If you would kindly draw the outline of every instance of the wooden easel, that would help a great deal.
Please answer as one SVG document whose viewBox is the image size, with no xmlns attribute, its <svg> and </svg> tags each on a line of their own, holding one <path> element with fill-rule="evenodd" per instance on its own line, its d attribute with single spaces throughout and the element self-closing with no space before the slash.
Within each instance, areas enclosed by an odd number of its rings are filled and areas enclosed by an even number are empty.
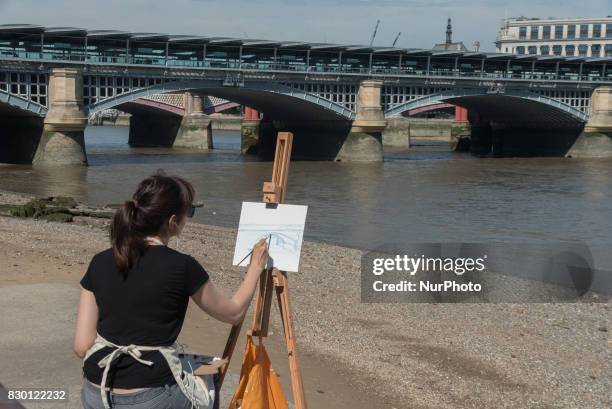
<svg viewBox="0 0 612 409">
<path fill-rule="evenodd" d="M 297 356 L 294 329 L 289 301 L 287 273 L 273 268 L 267 268 L 260 276 L 252 327 L 249 331 L 251 335 L 264 337 L 268 336 L 268 327 L 273 289 L 276 293 L 287 347 L 294 404 L 296 409 L 307 409 L 302 379 Z M 286 190 L 293 135 L 288 132 L 279 132 L 278 134 L 271 182 L 263 182 L 263 202 L 273 206 L 280 203 L 284 203 Z M 226 373 L 242 327 L 242 323 L 233 326 L 227 341 L 223 356 L 227 361 L 220 371 L 219 390 Z"/>
</svg>

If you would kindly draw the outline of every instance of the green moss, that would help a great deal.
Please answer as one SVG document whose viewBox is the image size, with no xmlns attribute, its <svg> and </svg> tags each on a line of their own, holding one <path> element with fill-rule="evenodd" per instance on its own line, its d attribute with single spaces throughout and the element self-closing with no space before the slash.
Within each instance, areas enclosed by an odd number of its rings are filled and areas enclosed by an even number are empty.
<svg viewBox="0 0 612 409">
<path fill-rule="evenodd" d="M 24 218 L 44 218 L 48 220 L 67 222 L 72 221 L 73 217 L 68 207 L 73 207 L 77 205 L 73 198 L 65 197 L 59 197 L 59 199 L 51 197 L 49 198 L 41 198 L 33 199 L 23 205 L 5 204 L 0 204 L 0 213 L 9 216 Z"/>
<path fill-rule="evenodd" d="M 0 214 L 3 215 L 7 216 L 11 216 L 15 215 L 13 213 L 17 211 L 19 206 L 18 205 L 8 204 L 0 204 Z"/>
</svg>

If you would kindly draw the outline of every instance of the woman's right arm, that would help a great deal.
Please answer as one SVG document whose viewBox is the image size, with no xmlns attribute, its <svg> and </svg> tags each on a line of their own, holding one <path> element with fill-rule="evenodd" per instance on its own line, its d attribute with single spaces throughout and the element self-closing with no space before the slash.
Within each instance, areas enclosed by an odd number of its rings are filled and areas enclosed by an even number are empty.
<svg viewBox="0 0 612 409">
<path fill-rule="evenodd" d="M 241 322 L 248 308 L 255 291 L 259 277 L 266 265 L 268 260 L 268 254 L 266 241 L 262 238 L 254 247 L 249 266 L 245 275 L 245 278 L 240 287 L 232 297 L 228 297 L 225 293 L 215 286 L 210 279 L 198 290 L 191 297 L 201 309 L 217 320 L 235 325 Z"/>
<path fill-rule="evenodd" d="M 96 302 L 94 293 L 81 287 L 80 298 L 78 308 L 75 333 L 73 347 L 75 353 L 79 358 L 83 358 L 90 347 L 94 344 L 97 333 L 98 307 Z"/>
</svg>

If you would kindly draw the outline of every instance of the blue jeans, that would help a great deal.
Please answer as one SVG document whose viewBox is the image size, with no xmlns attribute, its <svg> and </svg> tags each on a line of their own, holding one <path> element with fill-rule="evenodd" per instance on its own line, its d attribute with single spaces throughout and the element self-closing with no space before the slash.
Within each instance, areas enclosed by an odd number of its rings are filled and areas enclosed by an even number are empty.
<svg viewBox="0 0 612 409">
<path fill-rule="evenodd" d="M 160 387 L 148 388 L 142 391 L 131 393 L 122 393 L 120 394 L 110 393 L 108 400 L 110 407 L 115 409 L 189 409 L 192 407 L 191 403 L 185 396 L 180 389 L 177 384 Z M 100 392 L 100 388 L 84 379 L 81 394 L 81 398 L 84 409 L 104 409 Z"/>
</svg>

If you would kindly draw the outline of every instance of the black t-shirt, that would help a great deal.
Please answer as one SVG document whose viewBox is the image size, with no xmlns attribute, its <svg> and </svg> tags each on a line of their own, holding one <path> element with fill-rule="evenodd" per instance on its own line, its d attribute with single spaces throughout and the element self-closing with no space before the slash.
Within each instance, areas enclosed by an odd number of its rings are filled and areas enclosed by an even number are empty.
<svg viewBox="0 0 612 409">
<path fill-rule="evenodd" d="M 82 287 L 94 293 L 99 312 L 97 331 L 103 337 L 116 345 L 167 346 L 175 342 L 183 324 L 189 298 L 210 278 L 204 268 L 192 257 L 162 245 L 152 245 L 147 247 L 144 253 L 125 277 L 116 269 L 111 248 L 101 252 L 93 257 L 86 273 L 81 281 Z M 122 355 L 113 362 L 109 376 L 109 385 L 118 388 L 131 388 L 156 387 L 176 383 L 162 354 L 157 351 L 147 351 L 142 353 L 141 359 L 154 361 L 151 367 L 134 360 L 131 356 Z M 103 370 L 96 364 L 113 349 L 104 348 L 85 360 L 83 368 L 87 380 L 100 385 Z"/>
</svg>

